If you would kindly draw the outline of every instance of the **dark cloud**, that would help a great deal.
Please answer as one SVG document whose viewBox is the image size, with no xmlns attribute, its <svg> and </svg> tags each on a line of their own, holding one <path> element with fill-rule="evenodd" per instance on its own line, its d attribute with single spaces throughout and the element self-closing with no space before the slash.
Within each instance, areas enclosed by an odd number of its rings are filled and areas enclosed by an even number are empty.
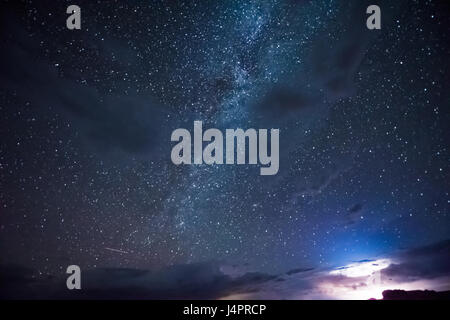
<svg viewBox="0 0 450 320">
<path fill-rule="evenodd" d="M 353 83 L 354 76 L 364 56 L 365 42 L 367 42 L 358 36 L 352 39 L 345 40 L 334 46 L 327 43 L 319 42 L 313 50 L 312 59 L 312 67 L 314 72 L 314 76 L 318 82 L 326 91 L 330 99 L 334 99 L 351 96 L 354 92 Z"/>
<path fill-rule="evenodd" d="M 0 268 L 0 299 L 10 299 L 23 298 L 27 295 L 34 298 L 35 294 L 33 287 L 36 282 L 33 270 L 24 267 L 13 265 L 1 265 Z"/>
<path fill-rule="evenodd" d="M 401 253 L 398 257 L 398 262 L 392 264 L 386 269 L 382 270 L 382 274 L 390 279 L 394 279 L 397 281 L 413 281 L 421 279 L 431 279 L 449 275 L 450 267 L 450 240 L 445 241 L 411 250 Z"/>
<path fill-rule="evenodd" d="M 66 290 L 65 279 L 39 278 L 33 271 L 26 268 L 18 268 L 14 266 L 0 266 L 2 285 L 0 291 L 0 296 L 5 299 L 45 299 L 49 298 L 68 299 L 216 299 L 237 292 L 257 292 L 259 285 L 275 279 L 277 276 L 254 272 L 249 272 L 237 277 L 232 277 L 222 272 L 218 263 L 201 263 L 197 264 L 177 265 L 164 268 L 158 271 L 112 268 L 104 268 L 82 271 L 82 290 Z"/>
<path fill-rule="evenodd" d="M 344 212 L 344 219 L 343 224 L 348 226 L 353 225 L 359 222 L 360 221 L 361 213 L 363 206 L 363 205 L 358 203 L 354 205 L 347 209 L 347 212 Z"/>
<path fill-rule="evenodd" d="M 363 207 L 362 204 L 358 204 L 360 203 L 356 204 L 350 208 L 349 207 L 348 212 L 353 213 L 359 212 L 362 208 Z"/>
<path fill-rule="evenodd" d="M 144 154 L 165 146 L 170 135 L 167 131 L 168 127 L 163 123 L 173 119 L 171 112 L 149 95 L 133 93 L 126 95 L 103 94 L 97 89 L 92 86 L 87 86 L 75 81 L 69 76 L 61 77 L 57 67 L 44 58 L 36 58 L 36 52 L 42 50 L 37 44 L 37 40 L 31 37 L 12 19 L 8 19 L 3 22 L 6 30 L 16 30 L 14 37 L 3 34 L 1 38 L 2 46 L 9 48 L 2 51 L 0 62 L 0 80 L 2 84 L 2 90 L 18 97 L 23 104 L 27 103 L 47 114 L 54 113 L 65 116 L 70 123 L 85 136 L 97 151 L 114 150 L 120 150 L 135 154 Z M 69 75 L 73 70 L 64 70 Z"/>
<path fill-rule="evenodd" d="M 284 117 L 289 115 L 296 111 L 311 107 L 318 103 L 318 98 L 313 96 L 305 91 L 287 86 L 278 86 L 268 90 L 264 95 L 260 103 L 262 112 L 265 112 L 273 117 Z"/>
<path fill-rule="evenodd" d="M 261 109 L 269 117 L 281 118 L 294 115 L 301 116 L 305 114 L 295 112 L 311 109 L 317 111 L 327 103 L 326 110 L 338 99 L 350 97 L 355 93 L 354 78 L 365 56 L 370 37 L 365 28 L 364 15 L 365 9 L 364 5 L 353 5 L 346 8 L 345 4 L 340 17 L 339 26 L 344 31 L 341 38 L 332 39 L 324 33 L 319 33 L 313 40 L 305 68 L 297 72 L 293 78 L 289 78 L 284 82 L 269 89 L 260 103 Z M 355 24 L 355 20 L 361 20 L 361 24 Z M 294 65 L 291 70 L 296 70 Z"/>
<path fill-rule="evenodd" d="M 291 275 L 304 272 L 311 271 L 315 269 L 313 268 L 295 268 L 297 269 L 292 269 L 286 272 L 287 275 Z"/>
<path fill-rule="evenodd" d="M 383 300 L 450 300 L 450 291 L 441 292 L 437 292 L 432 290 L 414 290 L 410 291 L 400 290 L 384 290 L 383 293 Z"/>
<path fill-rule="evenodd" d="M 255 272 L 246 272 L 232 275 L 224 270 L 223 266 L 217 262 L 201 263 L 169 266 L 156 271 L 119 268 L 104 268 L 82 271 L 82 290 L 66 290 L 65 274 L 58 278 L 50 277 L 44 278 L 37 276 L 35 272 L 26 268 L 14 266 L 0 266 L 0 272 L 2 283 L 0 290 L 0 297 L 7 299 L 21 298 L 26 299 L 45 299 L 49 298 L 70 299 L 216 299 L 236 295 L 248 299 L 260 299 L 339 298 L 339 292 L 355 292 L 369 288 L 372 284 L 371 275 L 350 276 L 329 272 L 349 269 L 353 266 L 330 269 L 297 268 L 278 275 Z M 381 270 L 382 276 L 390 284 L 401 286 L 413 280 L 436 279 L 440 287 L 445 287 L 446 283 L 441 283 L 441 279 L 448 279 L 450 267 L 449 262 L 450 241 L 445 241 L 440 243 L 403 252 L 392 258 L 398 261 Z M 371 259 L 365 259 L 356 263 L 376 263 Z"/>
</svg>

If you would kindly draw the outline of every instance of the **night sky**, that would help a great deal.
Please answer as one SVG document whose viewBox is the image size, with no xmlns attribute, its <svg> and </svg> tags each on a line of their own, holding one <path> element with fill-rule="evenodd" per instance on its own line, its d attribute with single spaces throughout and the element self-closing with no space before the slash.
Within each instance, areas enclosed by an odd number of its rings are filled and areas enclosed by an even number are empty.
<svg viewBox="0 0 450 320">
<path fill-rule="evenodd" d="M 47 296 L 47 291 L 34 292 L 35 283 L 49 285 L 65 279 L 67 265 L 78 264 L 88 277 L 85 288 L 106 276 L 112 284 L 122 278 L 117 297 L 125 297 L 124 283 L 144 277 L 142 292 L 134 293 L 137 298 L 195 297 L 220 298 L 239 293 L 241 298 L 279 297 L 288 298 L 349 298 L 321 286 L 322 282 L 342 287 L 334 282 L 336 268 L 388 258 L 385 273 L 398 275 L 396 287 L 450 290 L 450 178 L 449 128 L 450 80 L 450 4 L 446 1 L 353 1 L 294 0 L 254 1 L 2 1 L 0 12 L 0 267 L 3 279 L 13 273 L 23 280 L 4 288 L 1 296 Z M 277 175 L 261 176 L 256 165 L 174 165 L 170 159 L 172 131 L 180 127 L 193 131 L 193 121 L 203 121 L 203 128 L 280 128 L 280 167 Z M 72 3 L 81 6 L 81 30 L 66 29 L 66 7 Z M 366 7 L 378 3 L 382 17 L 382 30 L 366 29 Z M 417 266 L 423 254 L 432 259 L 432 267 Z M 184 297 L 179 279 L 187 279 L 189 289 Z M 408 286 L 426 279 L 435 281 L 422 286 Z M 221 278 L 220 288 L 207 284 Z M 207 287 L 203 295 L 192 295 Z"/>
</svg>

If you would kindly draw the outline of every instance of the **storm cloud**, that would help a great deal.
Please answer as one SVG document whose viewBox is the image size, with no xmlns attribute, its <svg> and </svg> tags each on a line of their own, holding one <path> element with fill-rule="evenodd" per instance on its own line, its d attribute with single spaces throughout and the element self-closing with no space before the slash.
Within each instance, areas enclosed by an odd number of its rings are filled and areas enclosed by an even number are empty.
<svg viewBox="0 0 450 320">
<path fill-rule="evenodd" d="M 374 273 L 370 271 L 361 274 L 361 268 L 370 265 L 377 267 L 377 261 L 382 258 L 362 260 L 352 263 L 348 266 L 332 268 L 300 268 L 289 270 L 282 274 L 267 274 L 248 270 L 240 273 L 235 272 L 241 268 L 245 271 L 245 266 L 227 266 L 219 262 L 212 262 L 169 266 L 158 270 L 142 270 L 122 268 L 101 268 L 82 271 L 82 289 L 69 291 L 65 285 L 65 278 L 43 278 L 27 268 L 14 266 L 2 266 L 0 272 L 3 284 L 0 290 L 0 297 L 8 299 L 133 299 L 289 299 L 342 299 L 351 298 L 368 299 L 373 297 L 367 295 L 373 293 L 380 297 L 384 289 L 421 289 L 420 281 L 428 280 L 429 289 L 441 291 L 450 289 L 449 259 L 450 241 L 445 241 L 427 246 L 401 252 L 382 261 L 391 261 L 388 266 L 382 269 L 380 282 L 373 283 Z M 411 282 L 416 283 L 411 287 Z"/>
</svg>

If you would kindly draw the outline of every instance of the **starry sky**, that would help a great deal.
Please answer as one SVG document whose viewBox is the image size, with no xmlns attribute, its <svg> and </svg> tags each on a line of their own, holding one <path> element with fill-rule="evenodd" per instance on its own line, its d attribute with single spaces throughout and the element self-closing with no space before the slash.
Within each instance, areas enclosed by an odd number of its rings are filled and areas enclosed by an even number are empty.
<svg viewBox="0 0 450 320">
<path fill-rule="evenodd" d="M 366 9 L 373 1 L 283 0 L 251 1 L 77 1 L 81 9 L 81 30 L 67 30 L 66 8 L 72 1 L 2 1 L 0 10 L 0 254 L 3 274 L 13 271 L 31 275 L 32 280 L 64 277 L 68 264 L 94 273 L 103 270 L 145 270 L 168 280 L 203 273 L 239 280 L 240 286 L 264 282 L 265 288 L 287 282 L 275 280 L 279 274 L 298 275 L 300 271 L 320 270 L 311 278 L 322 279 L 323 270 L 395 256 L 409 267 L 426 248 L 436 263 L 436 247 L 448 252 L 450 234 L 449 123 L 450 32 L 448 1 L 377 1 L 382 13 L 382 30 L 368 30 Z M 203 128 L 280 128 L 280 169 L 277 175 L 261 176 L 257 165 L 175 165 L 170 160 L 172 130 L 183 127 L 193 132 L 193 120 L 203 121 Z M 227 290 L 206 292 L 204 298 L 234 294 L 237 281 L 225 281 Z M 450 276 L 448 256 L 438 274 Z M 167 290 L 149 297 L 172 296 L 166 292 L 179 289 L 172 283 Z M 289 294 L 306 281 L 289 282 Z M 418 280 L 429 277 L 433 270 L 415 273 Z"/>
</svg>

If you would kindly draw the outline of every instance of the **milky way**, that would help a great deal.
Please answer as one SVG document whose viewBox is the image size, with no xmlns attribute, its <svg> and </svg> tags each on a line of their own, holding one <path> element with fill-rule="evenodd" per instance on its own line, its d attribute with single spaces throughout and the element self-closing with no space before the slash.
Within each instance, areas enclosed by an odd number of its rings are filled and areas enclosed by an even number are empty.
<svg viewBox="0 0 450 320">
<path fill-rule="evenodd" d="M 0 115 L 0 250 L 2 264 L 26 266 L 39 276 L 59 277 L 70 263 L 87 270 L 107 267 L 154 270 L 177 265 L 213 263 L 268 274 L 279 274 L 295 268 L 330 268 L 360 260 L 392 255 L 402 250 L 428 245 L 450 238 L 450 217 L 448 128 L 449 120 L 449 5 L 442 1 L 378 1 L 382 14 L 382 30 L 366 29 L 366 1 L 274 1 L 143 2 L 113 1 L 78 1 L 82 15 L 82 29 L 70 31 L 66 27 L 66 3 L 51 1 L 4 1 L 1 8 Z M 194 120 L 203 121 L 204 128 L 280 128 L 280 171 L 274 176 L 260 176 L 258 165 L 174 165 L 170 160 L 170 133 L 179 127 L 191 129 Z"/>
</svg>

